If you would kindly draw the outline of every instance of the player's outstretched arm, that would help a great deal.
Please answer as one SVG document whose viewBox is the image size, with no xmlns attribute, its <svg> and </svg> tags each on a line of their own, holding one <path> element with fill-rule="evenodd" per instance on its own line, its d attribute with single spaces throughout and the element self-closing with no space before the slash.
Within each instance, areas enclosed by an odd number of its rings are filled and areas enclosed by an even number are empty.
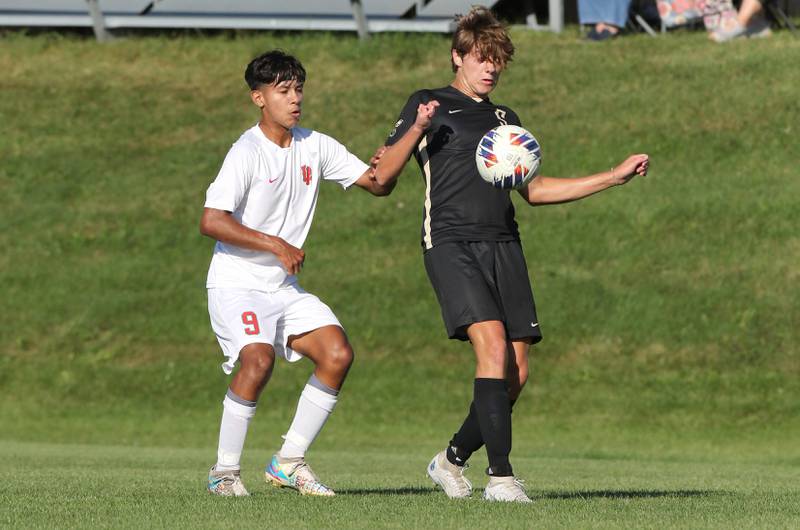
<svg viewBox="0 0 800 530">
<path fill-rule="evenodd" d="M 614 186 L 625 184 L 637 175 L 646 176 L 649 166 L 649 157 L 645 154 L 636 154 L 629 157 L 611 170 L 581 178 L 555 178 L 543 176 L 537 176 L 527 186 L 519 191 L 525 200 L 532 205 L 556 204 L 578 200 L 589 196 Z"/>
<path fill-rule="evenodd" d="M 388 148 L 382 145 L 375 153 L 370 160 L 370 168 L 362 174 L 354 184 L 363 189 L 376 196 L 386 196 L 390 194 L 396 185 L 396 180 L 384 185 L 380 184 L 375 177 L 375 169 L 381 158 Z"/>
<path fill-rule="evenodd" d="M 200 230 L 201 234 L 222 242 L 231 244 L 242 248 L 273 253 L 277 256 L 288 273 L 293 274 L 299 273 L 305 258 L 304 251 L 293 246 L 279 237 L 266 234 L 244 226 L 233 218 L 230 212 L 212 208 L 205 208 L 200 223 Z"/>
<path fill-rule="evenodd" d="M 386 146 L 386 151 L 380 159 L 375 170 L 375 179 L 378 184 L 384 186 L 389 184 L 393 185 L 425 132 L 429 128 L 439 102 L 434 99 L 425 104 L 419 104 L 415 121 L 412 125 L 398 141 L 390 146 Z"/>
</svg>

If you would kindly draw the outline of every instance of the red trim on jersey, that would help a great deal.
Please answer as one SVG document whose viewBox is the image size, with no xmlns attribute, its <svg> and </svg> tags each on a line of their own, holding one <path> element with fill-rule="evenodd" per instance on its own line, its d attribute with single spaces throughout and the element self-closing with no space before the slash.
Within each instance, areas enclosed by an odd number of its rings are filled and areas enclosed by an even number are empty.
<svg viewBox="0 0 800 530">
<path fill-rule="evenodd" d="M 312 178 L 312 171 L 310 167 L 302 164 L 301 168 L 302 178 L 303 182 L 307 185 L 310 185 Z"/>
</svg>

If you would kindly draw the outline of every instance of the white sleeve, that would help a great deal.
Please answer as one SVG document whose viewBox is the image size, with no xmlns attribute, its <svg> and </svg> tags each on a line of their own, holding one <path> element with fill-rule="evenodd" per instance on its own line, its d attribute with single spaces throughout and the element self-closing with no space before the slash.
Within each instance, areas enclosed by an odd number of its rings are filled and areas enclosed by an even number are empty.
<svg viewBox="0 0 800 530">
<path fill-rule="evenodd" d="M 238 206 L 247 193 L 253 177 L 255 152 L 253 148 L 236 142 L 230 149 L 215 180 L 207 189 L 205 207 L 217 209 L 231 212 L 235 211 Z"/>
<path fill-rule="evenodd" d="M 346 190 L 350 186 L 370 167 L 363 162 L 350 152 L 340 143 L 331 137 L 324 134 L 320 134 L 320 159 L 321 175 L 323 179 L 335 182 L 339 184 Z"/>
</svg>

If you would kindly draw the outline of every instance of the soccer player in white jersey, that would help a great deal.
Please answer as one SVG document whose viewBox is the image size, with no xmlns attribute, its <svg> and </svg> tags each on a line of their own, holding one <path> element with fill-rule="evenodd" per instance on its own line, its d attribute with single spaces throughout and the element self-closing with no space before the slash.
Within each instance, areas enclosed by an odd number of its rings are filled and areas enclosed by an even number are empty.
<svg viewBox="0 0 800 530">
<path fill-rule="evenodd" d="M 248 493 L 240 478 L 240 459 L 249 423 L 254 416 L 259 395 L 270 378 L 276 356 L 294 362 L 305 356 L 316 366 L 300 397 L 295 416 L 280 448 L 265 469 L 266 482 L 298 490 L 301 494 L 331 496 L 335 493 L 319 480 L 305 461 L 305 454 L 336 405 L 338 394 L 353 360 L 353 352 L 341 324 L 328 306 L 296 283 L 306 254 L 302 248 L 312 222 L 321 180 L 333 181 L 346 189 L 355 185 L 375 195 L 388 195 L 393 185 L 381 186 L 374 180 L 373 170 L 331 137 L 297 126 L 301 116 L 305 71 L 299 60 L 276 49 L 258 56 L 246 67 L 245 76 L 253 103 L 260 109 L 260 120 L 233 144 L 215 181 L 209 186 L 200 228 L 202 233 L 217 240 L 207 279 L 209 313 L 212 326 L 227 360 L 221 367 L 230 375 L 237 360 L 240 366 L 232 379 L 223 402 L 217 461 L 209 473 L 207 491 L 222 496 L 244 496 Z"/>
</svg>

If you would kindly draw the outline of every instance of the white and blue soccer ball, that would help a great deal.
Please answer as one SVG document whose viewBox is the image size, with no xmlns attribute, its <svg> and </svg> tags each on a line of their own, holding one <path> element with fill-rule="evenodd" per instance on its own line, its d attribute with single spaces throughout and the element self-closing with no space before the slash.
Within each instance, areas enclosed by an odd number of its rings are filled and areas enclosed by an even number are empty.
<svg viewBox="0 0 800 530">
<path fill-rule="evenodd" d="M 539 143 L 531 133 L 522 127 L 514 125 L 501 125 L 490 130 L 484 135 L 477 146 L 476 155 L 476 162 L 479 173 L 484 180 L 495 187 L 504 190 L 521 188 L 528 184 L 537 174 L 540 166 L 541 152 Z"/>
</svg>

